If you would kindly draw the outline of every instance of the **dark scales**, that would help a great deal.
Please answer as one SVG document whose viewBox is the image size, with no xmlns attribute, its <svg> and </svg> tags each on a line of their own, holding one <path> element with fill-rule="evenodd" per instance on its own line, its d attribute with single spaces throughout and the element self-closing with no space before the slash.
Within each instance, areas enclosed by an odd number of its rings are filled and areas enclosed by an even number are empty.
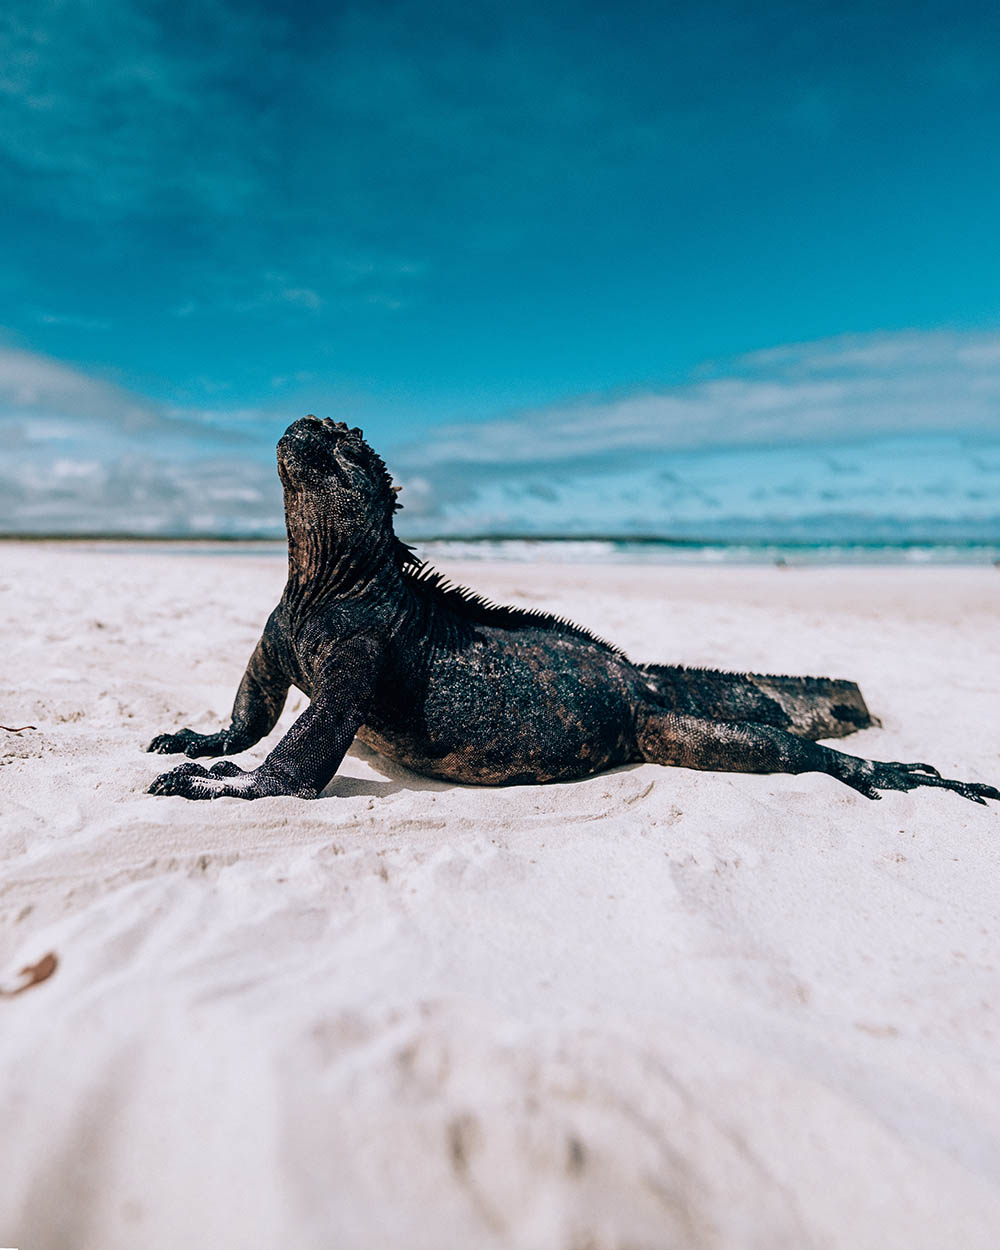
<svg viewBox="0 0 1000 1250">
<path fill-rule="evenodd" d="M 242 753 L 272 731 L 293 684 L 309 697 L 311 703 L 259 767 L 248 772 L 225 760 L 208 769 L 191 761 L 155 779 L 149 792 L 197 798 L 286 796 L 317 797 L 334 775 L 355 736 L 374 749 L 425 775 L 465 784 L 496 785 L 572 780 L 634 762 L 749 773 L 825 772 L 873 799 L 880 791 L 929 786 L 950 789 L 976 802 L 1000 798 L 1000 791 L 986 785 L 945 780 L 930 765 L 868 761 L 822 746 L 816 739 L 839 737 L 875 724 L 855 683 L 821 678 L 755 675 L 632 663 L 619 649 L 571 622 L 544 613 L 496 605 L 448 582 L 420 562 L 394 534 L 395 492 L 385 466 L 356 429 L 310 416 L 291 425 L 278 443 L 278 470 L 284 488 L 289 554 L 288 582 L 246 667 L 228 728 L 207 736 L 187 729 L 155 737 L 148 750 L 205 757 Z"/>
</svg>

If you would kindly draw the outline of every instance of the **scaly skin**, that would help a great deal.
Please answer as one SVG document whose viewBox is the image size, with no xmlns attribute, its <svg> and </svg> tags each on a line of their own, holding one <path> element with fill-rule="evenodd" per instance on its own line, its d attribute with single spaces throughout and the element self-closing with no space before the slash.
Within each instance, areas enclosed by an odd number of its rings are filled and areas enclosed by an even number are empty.
<svg viewBox="0 0 1000 1250">
<path fill-rule="evenodd" d="M 150 793 L 198 799 L 287 795 L 315 798 L 333 777 L 354 737 L 420 773 L 465 784 L 495 785 L 570 780 L 632 762 L 645 761 L 690 768 L 759 773 L 825 771 L 868 797 L 923 786 L 949 789 L 977 803 L 1000 798 L 1000 791 L 987 785 L 946 780 L 928 765 L 866 761 L 819 744 L 816 739 L 842 736 L 874 723 L 857 686 L 848 681 L 742 674 L 632 663 L 621 651 L 572 623 L 538 612 L 496 606 L 444 582 L 393 535 L 395 493 L 384 465 L 355 429 L 309 416 L 292 424 L 278 443 L 278 471 L 284 487 L 289 550 L 288 581 L 243 675 L 228 728 L 206 736 L 187 729 L 153 738 L 149 751 L 208 758 L 246 750 L 272 731 L 294 683 L 312 702 L 259 767 L 246 772 L 227 760 L 210 767 L 188 762 L 154 780 Z"/>
</svg>

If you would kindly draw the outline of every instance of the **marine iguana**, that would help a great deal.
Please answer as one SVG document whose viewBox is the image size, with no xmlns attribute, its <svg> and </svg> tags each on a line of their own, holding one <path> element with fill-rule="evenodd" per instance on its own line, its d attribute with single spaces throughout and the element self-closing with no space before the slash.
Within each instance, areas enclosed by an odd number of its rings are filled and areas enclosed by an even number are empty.
<svg viewBox="0 0 1000 1250">
<path fill-rule="evenodd" d="M 540 611 L 499 606 L 449 582 L 423 563 L 393 533 L 396 493 L 384 464 L 355 428 L 310 416 L 292 423 L 276 446 L 288 535 L 288 579 L 239 685 L 229 727 L 206 735 L 187 729 L 154 737 L 148 751 L 217 757 L 247 750 L 274 728 L 293 683 L 312 700 L 260 766 L 246 771 L 225 760 L 208 769 L 191 761 L 155 779 L 149 793 L 200 799 L 286 795 L 315 798 L 333 777 L 355 736 L 372 748 L 425 775 L 465 784 L 490 785 L 568 781 L 639 760 L 698 769 L 759 773 L 826 772 L 873 800 L 884 790 L 943 787 L 978 803 L 1000 798 L 1000 791 L 987 785 L 946 780 L 928 764 L 872 761 L 845 754 L 816 742 L 876 724 L 853 682 L 733 673 L 632 663 L 621 650 L 575 624 Z"/>
</svg>

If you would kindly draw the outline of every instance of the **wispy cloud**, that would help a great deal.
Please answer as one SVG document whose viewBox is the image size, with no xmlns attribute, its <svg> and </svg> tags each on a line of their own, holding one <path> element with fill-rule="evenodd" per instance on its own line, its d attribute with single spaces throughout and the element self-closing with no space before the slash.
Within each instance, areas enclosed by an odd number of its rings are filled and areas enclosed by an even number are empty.
<svg viewBox="0 0 1000 1250">
<path fill-rule="evenodd" d="M 141 269 L 152 295 L 162 289 L 165 308 L 218 323 L 241 314 L 289 321 L 368 307 L 392 312 L 412 301 L 427 264 L 415 247 L 392 248 L 372 225 L 400 212 L 401 194 L 386 182 L 384 171 L 403 136 L 393 116 L 397 100 L 372 101 L 380 120 L 366 134 L 358 127 L 358 103 L 342 97 L 339 71 L 392 60 L 399 69 L 408 53 L 371 46 L 381 31 L 334 6 L 303 19 L 294 9 L 210 0 L 183 9 L 134 0 L 80 6 L 51 0 L 9 0 L 0 19 L 0 161 L 8 172 L 4 197 L 21 230 L 48 230 L 57 243 L 72 237 L 96 244 L 107 263 Z M 35 290 L 46 261 L 30 267 L 14 253 L 0 267 L 0 282 L 11 273 L 25 290 Z M 97 330 L 101 318 L 59 312 L 37 317 L 36 325 Z M 108 283 L 107 307 L 113 308 L 124 283 L 119 276 Z M 59 276 L 50 274 L 48 301 L 59 295 Z"/>
<path fill-rule="evenodd" d="M 137 3 L 111 3 L 99 9 L 11 0 L 0 33 L 0 54 L 4 68 L 0 89 L 0 149 L 9 161 L 41 178 L 57 177 L 63 214 L 128 215 L 158 202 L 161 207 L 231 210 L 252 197 L 261 185 L 260 143 L 251 142 L 258 118 L 231 107 L 230 88 L 242 56 L 267 61 L 261 54 L 286 26 L 282 17 L 242 10 L 237 22 L 225 5 L 208 3 L 198 9 L 198 56 L 186 54 L 155 7 Z"/>
<path fill-rule="evenodd" d="M 106 420 L 119 429 L 139 428 L 153 419 L 153 409 L 144 399 L 112 384 L 89 376 L 59 361 L 25 350 L 12 347 L 0 347 L 0 413 L 6 422 L 43 422 L 51 420 Z"/>
<path fill-rule="evenodd" d="M 67 313 L 51 313 L 43 312 L 37 314 L 35 320 L 39 325 L 63 327 L 73 330 L 94 331 L 103 331 L 111 328 L 112 323 L 109 319 L 84 315 Z"/>
<path fill-rule="evenodd" d="M 290 272 L 270 270 L 256 276 L 246 273 L 227 281 L 215 275 L 206 281 L 197 298 L 184 300 L 171 310 L 173 316 L 183 319 L 198 317 L 207 319 L 255 314 L 273 320 L 279 313 L 318 314 L 327 309 L 350 311 L 360 306 L 379 306 L 393 311 L 407 306 L 413 302 L 416 281 L 427 272 L 427 265 L 416 262 L 398 262 L 391 258 L 376 261 L 360 252 L 353 259 L 327 258 L 319 269 L 326 283 L 321 289 L 302 284 Z"/>
<path fill-rule="evenodd" d="M 536 461 L 602 458 L 614 453 L 686 450 L 713 447 L 787 445 L 921 431 L 1000 431 L 1000 334 L 962 334 L 954 332 L 914 332 L 844 337 L 776 348 L 696 370 L 696 379 L 674 387 L 609 397 L 591 397 L 490 422 L 449 425 L 404 451 L 409 465 L 452 463 L 515 465 Z"/>
<path fill-rule="evenodd" d="M 280 532 L 280 497 L 270 460 L 275 430 L 250 412 L 227 424 L 204 410 L 169 409 L 131 391 L 88 375 L 58 361 L 16 348 L 0 347 L 0 437 L 6 450 L 0 468 L 0 530 L 11 532 L 110 532 L 177 533 Z"/>
<path fill-rule="evenodd" d="M 403 498 L 411 507 L 410 524 L 423 532 L 588 532 L 663 533 L 767 530 L 778 534 L 797 522 L 842 533 L 905 525 L 941 533 L 958 524 L 963 534 L 1000 535 L 1000 334 L 908 333 L 853 336 L 781 347 L 698 369 L 695 381 L 658 391 L 582 400 L 487 422 L 449 425 L 396 452 L 392 462 L 408 488 Z"/>
<path fill-rule="evenodd" d="M 323 306 L 324 300 L 316 291 L 309 288 L 297 287 L 288 287 L 281 292 L 281 299 L 286 303 L 305 308 L 311 311 L 319 311 Z"/>
<path fill-rule="evenodd" d="M 448 425 L 415 442 L 382 449 L 404 487 L 401 526 L 410 535 L 458 533 L 649 533 L 712 536 L 898 536 L 902 534 L 1000 538 L 1000 335 L 914 332 L 842 338 L 779 347 L 728 362 L 707 364 L 687 384 L 654 392 L 589 399 L 487 421 Z M 281 533 L 282 523 L 272 447 L 291 413 L 232 407 L 168 407 L 47 358 L 10 347 L 0 349 L 0 432 L 6 451 L 0 475 L 0 529 L 28 531 L 136 531 L 154 533 Z"/>
</svg>

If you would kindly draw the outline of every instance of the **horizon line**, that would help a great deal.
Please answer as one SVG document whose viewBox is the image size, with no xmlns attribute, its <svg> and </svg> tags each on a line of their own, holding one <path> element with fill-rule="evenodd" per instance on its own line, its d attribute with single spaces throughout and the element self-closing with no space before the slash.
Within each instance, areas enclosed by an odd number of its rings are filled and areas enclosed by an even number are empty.
<svg viewBox="0 0 1000 1250">
<path fill-rule="evenodd" d="M 672 547 L 679 548 L 779 547 L 792 549 L 839 548 L 882 548 L 901 549 L 947 547 L 960 547 L 968 549 L 1000 547 L 1000 536 L 979 538 L 913 537 L 861 539 L 843 538 L 774 538 L 757 536 L 700 538 L 650 534 L 588 533 L 584 534 L 497 532 L 465 534 L 436 534 L 401 538 L 406 545 L 440 543 L 605 543 L 617 545 Z M 0 543 L 69 542 L 194 543 L 233 545 L 253 543 L 286 546 L 286 536 L 263 533 L 234 534 L 230 533 L 176 533 L 154 534 L 123 531 L 24 531 L 0 531 Z"/>
</svg>

